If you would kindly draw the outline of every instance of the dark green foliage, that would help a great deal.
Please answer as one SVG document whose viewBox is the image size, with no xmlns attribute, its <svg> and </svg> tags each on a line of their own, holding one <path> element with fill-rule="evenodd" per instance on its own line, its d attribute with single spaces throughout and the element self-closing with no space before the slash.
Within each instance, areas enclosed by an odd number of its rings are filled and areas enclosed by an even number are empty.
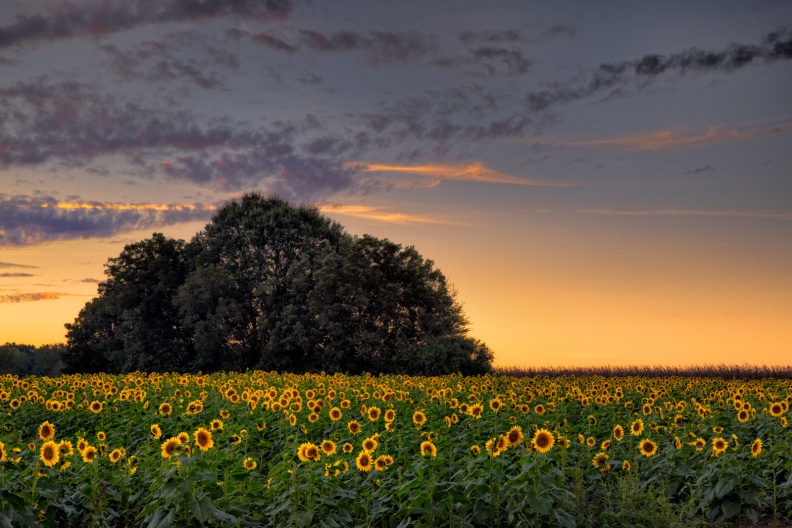
<svg viewBox="0 0 792 528">
<path fill-rule="evenodd" d="M 58 344 L 37 346 L 12 343 L 0 344 L 0 374 L 15 374 L 20 376 L 29 375 L 54 377 L 60 375 L 63 367 L 62 356 L 66 349 L 65 345 Z"/>
<path fill-rule="evenodd" d="M 256 369 L 301 372 L 330 371 L 425 374 L 463 373 L 476 374 L 491 371 L 492 354 L 484 344 L 467 336 L 467 322 L 444 275 L 414 249 L 370 236 L 351 237 L 339 224 L 321 215 L 315 207 L 293 206 L 277 198 L 250 194 L 221 208 L 210 223 L 188 243 L 167 239 L 161 234 L 128 247 L 107 265 L 108 280 L 100 285 L 99 296 L 88 303 L 68 328 L 69 352 L 64 358 L 68 371 L 204 371 Z"/>
<path fill-rule="evenodd" d="M 179 314 L 173 303 L 173 297 L 187 276 L 183 258 L 184 242 L 170 239 L 157 232 L 150 239 L 126 246 L 118 258 L 110 258 L 106 268 L 107 280 L 99 284 L 99 296 L 86 304 L 73 324 L 67 324 L 68 353 L 64 357 L 67 372 L 116 372 L 168 370 L 182 363 L 192 345 L 179 320 Z"/>
</svg>

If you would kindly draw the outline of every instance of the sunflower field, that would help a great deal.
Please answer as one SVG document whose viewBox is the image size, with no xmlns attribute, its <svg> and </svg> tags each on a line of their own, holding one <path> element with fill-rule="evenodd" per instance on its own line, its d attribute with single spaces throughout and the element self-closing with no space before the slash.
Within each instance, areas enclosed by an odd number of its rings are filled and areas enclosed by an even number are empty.
<svg viewBox="0 0 792 528">
<path fill-rule="evenodd" d="M 75 375 L 56 378 L 0 376 L 0 526 L 382 526 L 687 526 L 757 522 L 787 525 L 792 517 L 792 439 L 788 425 L 792 380 L 772 379 L 741 381 L 699 377 L 517 377 L 498 375 L 467 377 L 354 376 L 315 374 L 298 375 L 257 372 L 200 375 L 179 374 Z"/>
</svg>

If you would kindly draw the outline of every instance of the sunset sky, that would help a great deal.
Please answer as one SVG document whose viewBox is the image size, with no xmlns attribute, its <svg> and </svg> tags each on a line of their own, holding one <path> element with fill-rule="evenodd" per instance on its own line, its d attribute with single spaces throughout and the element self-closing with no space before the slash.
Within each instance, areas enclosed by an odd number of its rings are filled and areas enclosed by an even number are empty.
<svg viewBox="0 0 792 528">
<path fill-rule="evenodd" d="M 65 341 L 65 326 L 94 295 L 108 258 L 156 231 L 188 241 L 224 202 L 254 190 L 317 206 L 355 235 L 367 233 L 415 248 L 441 270 L 457 290 L 474 336 L 490 345 L 499 366 L 684 365 L 722 363 L 789 365 L 792 350 L 792 4 L 788 0 L 627 2 L 616 0 L 547 2 L 447 0 L 5 0 L 0 3 L 0 342 L 40 344 Z"/>
</svg>

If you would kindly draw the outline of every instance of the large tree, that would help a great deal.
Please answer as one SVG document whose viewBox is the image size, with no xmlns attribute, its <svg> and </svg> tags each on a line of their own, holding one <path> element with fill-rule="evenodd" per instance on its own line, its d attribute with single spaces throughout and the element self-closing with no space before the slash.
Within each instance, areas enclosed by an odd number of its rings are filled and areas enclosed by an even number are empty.
<svg viewBox="0 0 792 528">
<path fill-rule="evenodd" d="M 493 356 L 485 345 L 467 336 L 467 322 L 444 275 L 412 247 L 406 247 L 370 236 L 353 237 L 313 207 L 294 206 L 278 198 L 251 193 L 222 207 L 203 231 L 186 244 L 155 234 L 153 238 L 128 247 L 107 265 L 108 280 L 100 285 L 98 297 L 87 304 L 73 324 L 68 325 L 69 351 L 64 358 L 68 370 L 178 370 L 201 371 L 258 369 L 302 372 L 306 371 L 389 372 L 439 374 L 450 372 L 477 373 L 488 371 Z"/>
<path fill-rule="evenodd" d="M 68 349 L 63 358 L 67 372 L 128 371 L 156 371 L 169 370 L 181 366 L 190 352 L 191 342 L 184 330 L 173 301 L 179 287 L 186 279 L 186 266 L 183 259 L 184 242 L 167 238 L 162 233 L 154 233 L 150 239 L 126 246 L 118 257 L 109 259 L 105 272 L 109 279 L 99 284 L 98 297 L 88 302 L 73 324 L 66 324 Z"/>
</svg>

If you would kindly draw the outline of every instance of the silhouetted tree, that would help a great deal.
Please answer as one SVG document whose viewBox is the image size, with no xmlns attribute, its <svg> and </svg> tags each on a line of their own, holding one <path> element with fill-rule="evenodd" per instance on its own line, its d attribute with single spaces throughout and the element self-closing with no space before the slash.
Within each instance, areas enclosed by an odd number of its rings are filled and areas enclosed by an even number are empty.
<svg viewBox="0 0 792 528">
<path fill-rule="evenodd" d="M 167 238 L 162 233 L 154 233 L 151 238 L 125 247 L 119 257 L 109 259 L 105 272 L 109 279 L 99 284 L 99 296 L 91 301 L 82 309 L 74 323 L 66 325 L 68 349 L 64 359 L 67 372 L 85 372 L 108 371 L 116 372 L 168 370 L 181 365 L 189 354 L 190 341 L 182 326 L 173 298 L 186 277 L 186 267 L 183 258 L 184 242 Z"/>
<path fill-rule="evenodd" d="M 64 359 L 69 371 L 191 370 L 201 371 L 258 369 L 288 371 L 329 371 L 443 374 L 448 372 L 479 373 L 491 370 L 492 354 L 485 345 L 467 336 L 467 322 L 444 275 L 414 249 L 370 236 L 353 237 L 345 233 L 339 224 L 321 215 L 315 207 L 293 206 L 281 199 L 252 193 L 223 206 L 204 229 L 187 244 L 156 234 L 151 239 L 129 246 L 107 265 L 108 280 L 100 284 L 98 297 L 88 303 L 68 330 L 69 350 Z"/>
</svg>

